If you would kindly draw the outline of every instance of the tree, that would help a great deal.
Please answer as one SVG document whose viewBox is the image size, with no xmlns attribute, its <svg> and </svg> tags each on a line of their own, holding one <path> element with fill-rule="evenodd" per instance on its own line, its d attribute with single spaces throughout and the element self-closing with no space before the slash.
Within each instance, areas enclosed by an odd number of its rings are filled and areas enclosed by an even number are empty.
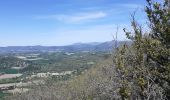
<svg viewBox="0 0 170 100">
<path fill-rule="evenodd" d="M 148 6 L 147 4 L 146 9 L 145 11 L 147 15 L 150 32 L 143 32 L 142 27 L 135 21 L 135 17 L 133 15 L 132 17 L 132 21 L 131 23 L 133 31 L 129 33 L 125 28 L 124 30 L 127 36 L 127 38 L 133 41 L 132 47 L 124 46 L 122 49 L 120 48 L 117 53 L 114 62 L 117 68 L 118 78 L 123 81 L 119 83 L 122 84 L 119 88 L 120 96 L 121 96 L 123 100 L 132 98 L 135 99 L 148 99 L 146 100 L 155 99 L 170 99 L 170 0 L 166 0 L 162 3 L 154 2 L 151 0 L 147 0 Z"/>
<path fill-rule="evenodd" d="M 162 87 L 164 88 L 166 97 L 168 99 L 170 99 L 170 0 L 164 0 L 163 4 L 156 2 L 152 2 L 151 0 L 147 0 L 148 6 L 146 7 L 146 11 L 148 18 L 151 31 L 150 36 L 152 40 L 149 44 L 148 42 L 149 45 L 147 45 L 152 52 L 147 52 L 147 58 L 153 61 L 157 64 L 156 68 L 155 68 L 157 72 L 156 77 L 157 77 L 155 81 L 158 84 Z M 150 48 L 149 46 L 150 44 Z"/>
</svg>

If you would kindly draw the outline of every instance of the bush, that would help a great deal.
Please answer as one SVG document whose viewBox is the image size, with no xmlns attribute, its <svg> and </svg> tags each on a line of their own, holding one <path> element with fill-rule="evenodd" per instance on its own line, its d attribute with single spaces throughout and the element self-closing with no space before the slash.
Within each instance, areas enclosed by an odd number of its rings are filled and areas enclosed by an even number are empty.
<svg viewBox="0 0 170 100">
<path fill-rule="evenodd" d="M 153 0 L 147 0 L 148 5 L 146 7 L 146 13 L 148 17 L 150 31 L 149 33 L 145 32 L 145 34 L 142 30 L 142 27 L 136 22 L 134 16 L 132 16 L 132 20 L 131 24 L 133 29 L 133 32 L 128 32 L 124 28 L 125 34 L 126 32 L 127 37 L 133 41 L 133 43 L 131 47 L 124 45 L 124 47 L 118 49 L 114 62 L 115 62 L 117 68 L 117 72 L 120 85 L 119 89 L 119 93 L 122 99 L 122 100 L 129 99 L 139 99 L 146 100 L 144 99 L 151 100 L 157 100 L 170 99 L 170 48 L 169 50 L 170 44 L 170 23 L 169 25 L 170 17 L 170 1 L 168 0 L 164 0 L 163 4 L 156 2 L 151 1 Z"/>
</svg>

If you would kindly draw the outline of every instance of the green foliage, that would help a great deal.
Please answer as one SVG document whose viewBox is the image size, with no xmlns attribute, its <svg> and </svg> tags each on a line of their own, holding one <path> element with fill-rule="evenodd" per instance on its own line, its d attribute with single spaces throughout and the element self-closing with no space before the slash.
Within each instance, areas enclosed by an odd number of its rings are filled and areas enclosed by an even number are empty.
<svg viewBox="0 0 170 100">
<path fill-rule="evenodd" d="M 121 80 L 126 81 L 126 83 L 118 82 L 122 84 L 120 88 L 123 90 L 120 93 L 121 97 L 123 98 L 127 98 L 127 95 L 125 95 L 125 91 L 128 87 L 131 93 L 130 98 L 134 98 L 147 99 L 154 99 L 155 97 L 158 99 L 170 99 L 170 47 L 170 23 L 169 25 L 170 19 L 170 1 L 168 0 L 164 0 L 163 4 L 156 2 L 151 1 L 153 0 L 147 0 L 148 5 L 146 7 L 146 13 L 148 17 L 150 31 L 149 33 L 145 33 L 143 32 L 141 27 L 135 20 L 134 16 L 132 16 L 132 21 L 131 23 L 133 30 L 132 32 L 129 32 L 124 29 L 128 39 L 131 39 L 133 42 L 132 46 L 122 49 L 118 49 L 117 55 L 119 55 L 114 58 L 119 62 L 115 62 L 115 63 L 117 67 L 118 78 Z M 122 51 L 123 49 L 123 54 L 124 58 L 122 60 Z M 126 74 L 124 73 L 119 73 L 121 72 L 125 72 L 126 69 Z M 136 88 L 140 89 L 138 90 L 134 89 Z M 124 76 L 123 78 L 121 77 Z M 163 95 L 165 96 L 160 96 Z"/>
<path fill-rule="evenodd" d="M 18 72 L 18 70 L 9 68 L 3 68 L 5 69 L 2 69 L 1 68 L 0 73 L 13 74 L 17 74 Z"/>
<path fill-rule="evenodd" d="M 0 55 L 0 69 L 4 69 L 18 66 L 19 68 L 21 66 L 22 68 L 25 63 L 26 62 L 22 60 L 12 56 L 13 55 L 7 56 L 9 55 L 5 56 Z"/>
<path fill-rule="evenodd" d="M 4 79 L 0 79 L 0 84 L 4 84 L 13 83 L 19 83 L 20 82 L 22 77 L 17 77 L 15 78 Z"/>
<path fill-rule="evenodd" d="M 37 57 L 32 56 L 31 57 L 32 53 L 12 54 L 4 55 L 0 55 L 0 72 L 3 73 L 3 72 L 8 74 L 23 73 L 42 72 L 61 72 L 71 70 L 69 71 L 77 70 L 77 73 L 80 73 L 85 70 L 90 68 L 92 64 L 89 63 L 92 62 L 93 64 L 97 64 L 95 63 L 100 60 L 106 59 L 111 55 L 106 52 L 75 52 L 74 54 L 70 55 L 68 55 L 64 52 L 56 52 L 50 53 L 52 52 L 47 52 L 45 53 L 37 53 Z M 22 69 L 12 69 L 12 67 L 25 67 Z M 17 56 L 26 58 L 27 59 L 17 58 L 17 57 Z M 35 58 L 40 58 L 42 59 L 34 60 L 28 60 L 31 59 L 37 59 Z"/>
<path fill-rule="evenodd" d="M 156 74 L 152 74 L 156 76 L 156 80 L 155 78 L 156 83 L 160 85 L 165 91 L 165 95 L 167 99 L 170 99 L 170 62 L 170 1 L 168 0 L 164 0 L 163 4 L 157 3 L 158 2 L 153 2 L 150 0 L 148 0 L 148 6 L 146 7 L 146 11 L 148 18 L 150 22 L 151 34 L 150 32 L 151 39 L 149 44 L 152 45 L 147 49 L 151 49 L 150 50 L 147 54 L 149 59 L 157 63 L 157 68 L 155 68 L 157 72 Z M 165 85 L 166 84 L 168 85 Z"/>
<path fill-rule="evenodd" d="M 5 100 L 6 95 L 7 96 L 10 96 L 10 94 L 6 93 L 4 93 L 0 91 L 0 100 Z"/>
<path fill-rule="evenodd" d="M 146 12 L 150 23 L 150 27 L 152 31 L 152 35 L 151 33 L 152 38 L 157 39 L 163 44 L 161 45 L 165 45 L 168 49 L 170 46 L 170 38 L 169 40 L 170 36 L 170 1 L 168 0 L 164 0 L 164 2 L 165 3 L 161 4 L 157 2 L 152 2 L 152 0 L 147 0 L 148 6 L 146 8 Z"/>
</svg>

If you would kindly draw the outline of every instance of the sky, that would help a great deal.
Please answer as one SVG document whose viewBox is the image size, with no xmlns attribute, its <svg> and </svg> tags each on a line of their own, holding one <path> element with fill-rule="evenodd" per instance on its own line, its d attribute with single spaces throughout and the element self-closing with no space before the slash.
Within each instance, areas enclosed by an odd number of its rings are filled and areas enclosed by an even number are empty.
<svg viewBox="0 0 170 100">
<path fill-rule="evenodd" d="M 32 46 L 32 45 L 55 46 L 68 45 L 74 43 L 80 42 L 84 43 L 93 42 L 100 42 L 109 41 L 113 40 L 118 28 L 118 40 L 127 40 L 125 34 L 122 30 L 124 28 L 130 29 L 130 22 L 131 18 L 130 15 L 136 10 L 136 18 L 140 23 L 145 24 L 145 18 L 144 10 L 145 0 L 1 0 L 0 3 L 0 46 L 24 46 L 28 45 Z"/>
</svg>

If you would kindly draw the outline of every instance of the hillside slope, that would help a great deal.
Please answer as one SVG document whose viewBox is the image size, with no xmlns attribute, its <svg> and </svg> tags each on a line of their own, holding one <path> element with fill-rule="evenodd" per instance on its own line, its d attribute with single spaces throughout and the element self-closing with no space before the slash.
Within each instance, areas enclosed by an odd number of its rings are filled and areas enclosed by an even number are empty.
<svg viewBox="0 0 170 100">
<path fill-rule="evenodd" d="M 99 100 L 110 100 L 119 98 L 119 96 L 112 90 L 115 90 L 116 89 L 114 84 L 116 84 L 116 79 L 113 75 L 114 71 L 114 67 L 112 65 L 112 59 L 110 58 L 98 63 L 97 65 L 93 67 L 89 70 L 85 72 L 81 75 L 67 81 L 55 83 L 57 82 L 48 81 L 47 84 L 36 87 L 34 87 L 34 89 L 28 92 L 17 95 L 13 95 L 10 99 L 9 97 L 8 100 L 41 100 L 39 99 L 44 100 L 94 100 L 92 99 Z"/>
</svg>

